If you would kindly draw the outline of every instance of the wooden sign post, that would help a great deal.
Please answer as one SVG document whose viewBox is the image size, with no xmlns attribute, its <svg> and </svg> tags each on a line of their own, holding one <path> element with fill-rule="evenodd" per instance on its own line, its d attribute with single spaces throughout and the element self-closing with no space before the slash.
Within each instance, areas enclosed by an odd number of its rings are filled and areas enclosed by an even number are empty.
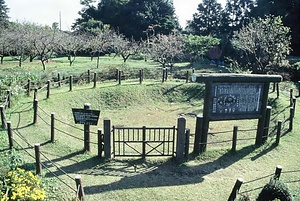
<svg viewBox="0 0 300 201">
<path fill-rule="evenodd" d="M 97 125 L 100 113 L 100 111 L 98 110 L 90 110 L 90 105 L 89 103 L 85 103 L 84 105 L 84 109 L 82 109 L 72 108 L 73 116 L 74 116 L 75 124 L 83 124 L 84 126 L 84 151 L 90 151 L 90 125 Z"/>
<path fill-rule="evenodd" d="M 270 82 L 280 82 L 283 78 L 279 75 L 265 75 L 243 74 L 232 74 L 227 73 L 223 74 L 206 74 L 192 75 L 192 82 L 205 82 L 205 93 L 203 113 L 203 123 L 200 135 L 200 141 L 199 146 L 200 152 L 206 151 L 207 139 L 207 135 L 209 128 L 209 121 L 231 120 L 246 119 L 258 119 L 258 125 L 255 145 L 261 145 L 263 142 L 264 127 L 265 125 L 267 104 Z"/>
</svg>

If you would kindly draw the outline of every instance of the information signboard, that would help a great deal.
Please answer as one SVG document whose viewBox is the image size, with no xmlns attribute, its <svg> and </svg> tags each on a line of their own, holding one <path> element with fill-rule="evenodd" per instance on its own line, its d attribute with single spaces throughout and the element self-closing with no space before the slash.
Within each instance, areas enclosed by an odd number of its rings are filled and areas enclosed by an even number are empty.
<svg viewBox="0 0 300 201">
<path fill-rule="evenodd" d="M 97 125 L 98 124 L 99 114 L 100 116 L 100 111 L 98 110 L 92 110 L 72 108 L 73 116 L 74 116 L 75 124 L 93 125 Z"/>
<path fill-rule="evenodd" d="M 261 113 L 262 108 L 262 100 L 264 87 L 264 83 L 248 83 L 232 82 L 234 83 L 226 82 L 221 83 L 212 83 L 211 88 L 212 99 L 211 100 L 210 115 L 212 119 L 237 119 L 244 115 L 248 118 L 258 118 Z"/>
</svg>

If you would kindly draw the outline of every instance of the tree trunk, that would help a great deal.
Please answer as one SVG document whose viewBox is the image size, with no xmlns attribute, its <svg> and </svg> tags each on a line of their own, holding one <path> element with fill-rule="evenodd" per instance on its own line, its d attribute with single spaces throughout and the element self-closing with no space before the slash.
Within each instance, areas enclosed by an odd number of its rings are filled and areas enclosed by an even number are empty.
<svg viewBox="0 0 300 201">
<path fill-rule="evenodd" d="M 4 57 L 5 56 L 1 55 L 1 62 L 0 63 L 3 64 Z"/>
</svg>

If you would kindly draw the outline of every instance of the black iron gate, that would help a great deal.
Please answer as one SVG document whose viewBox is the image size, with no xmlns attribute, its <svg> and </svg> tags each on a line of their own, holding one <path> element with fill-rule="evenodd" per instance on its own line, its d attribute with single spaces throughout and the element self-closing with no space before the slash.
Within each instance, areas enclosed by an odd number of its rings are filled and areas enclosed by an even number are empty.
<svg viewBox="0 0 300 201">
<path fill-rule="evenodd" d="M 175 126 L 171 127 L 145 127 L 147 126 L 139 127 L 119 127 L 113 126 L 112 133 L 113 131 L 113 152 L 114 156 L 137 156 L 145 158 L 147 156 L 174 156 L 175 151 L 175 147 L 176 131 Z"/>
</svg>

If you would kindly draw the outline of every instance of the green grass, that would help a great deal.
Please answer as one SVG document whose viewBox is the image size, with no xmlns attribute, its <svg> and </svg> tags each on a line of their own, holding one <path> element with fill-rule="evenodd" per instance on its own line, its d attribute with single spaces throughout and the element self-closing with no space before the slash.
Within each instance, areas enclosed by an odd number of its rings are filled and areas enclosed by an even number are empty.
<svg viewBox="0 0 300 201">
<path fill-rule="evenodd" d="M 113 125 L 132 126 L 175 126 L 178 117 L 183 116 L 187 119 L 187 127 L 191 128 L 191 133 L 195 133 L 195 115 L 202 114 L 204 86 L 173 79 L 162 84 L 159 80 L 145 80 L 144 85 L 139 85 L 137 80 L 124 81 L 121 86 L 112 81 L 97 83 L 97 88 L 92 88 L 92 84 L 75 85 L 72 92 L 68 91 L 68 86 L 52 89 L 50 99 L 46 99 L 46 91 L 41 91 L 38 95 L 39 105 L 44 111 L 39 110 L 40 117 L 36 125 L 32 125 L 33 116 L 32 101 L 33 97 L 21 97 L 14 101 L 12 109 L 7 110 L 7 117 L 12 123 L 14 130 L 24 136 L 30 144 L 41 143 L 41 150 L 47 157 L 55 162 L 73 178 L 77 175 L 81 175 L 87 200 L 227 200 L 236 179 L 240 177 L 245 181 L 240 191 L 243 192 L 263 186 L 269 181 L 269 177 L 256 181 L 248 182 L 274 173 L 276 165 L 283 165 L 283 173 L 279 179 L 286 183 L 296 200 L 300 198 L 299 167 L 300 161 L 297 155 L 300 151 L 298 130 L 300 129 L 298 103 L 297 104 L 293 130 L 282 137 L 279 146 L 273 146 L 275 138 L 269 138 L 266 144 L 260 147 L 254 147 L 254 140 L 238 141 L 237 153 L 230 152 L 231 143 L 208 145 L 207 152 L 199 156 L 190 155 L 189 160 L 182 164 L 176 164 L 171 158 L 125 159 L 118 158 L 108 162 L 98 158 L 96 145 L 92 144 L 90 153 L 82 153 L 83 142 L 56 130 L 55 143 L 49 143 L 50 135 L 50 129 L 47 124 L 50 120 L 49 113 L 54 112 L 56 118 L 63 122 L 55 121 L 56 127 L 79 138 L 83 138 L 83 125 L 74 125 L 71 108 L 83 108 L 84 103 L 89 102 L 92 109 L 101 109 L 99 124 L 91 127 L 91 142 L 97 142 L 96 132 L 98 128 L 102 128 L 103 117 L 111 118 Z M 227 140 L 232 138 L 232 125 L 238 125 L 240 131 L 256 128 L 257 120 L 243 120 L 241 121 L 231 121 L 211 122 L 208 142 Z M 280 83 L 281 91 L 280 98 L 276 100 L 276 94 L 270 92 L 270 103 L 273 108 L 271 127 L 275 125 L 278 120 L 286 119 L 289 114 L 289 88 L 294 86 L 290 83 Z M 64 181 L 75 188 L 75 181 L 62 174 L 57 168 L 47 161 L 46 166 Z M 7 153 L 8 143 L 6 131 L 1 130 L 0 134 L 1 154 Z M 34 160 L 25 152 L 20 152 L 28 167 L 32 167 Z M 255 131 L 240 132 L 238 138 L 255 137 Z M 57 180 L 55 184 L 66 190 L 68 196 L 73 197 L 75 194 Z M 24 147 L 28 147 L 26 143 L 16 134 L 14 139 Z M 78 59 L 78 68 L 74 67 L 76 71 L 81 70 L 79 63 L 88 65 L 88 59 L 83 60 Z M 249 191 L 250 198 L 255 198 L 260 190 Z M 44 169 L 44 175 L 52 180 L 53 176 Z M 182 63 L 177 66 L 181 66 L 190 68 L 189 64 Z M 224 130 L 230 132 L 222 134 L 214 134 Z M 69 72 L 74 73 L 71 68 L 64 66 Z M 33 154 L 33 149 L 26 149 L 29 153 Z M 69 127 L 68 123 L 78 128 Z M 51 186 L 53 191 L 57 188 Z M 55 68 L 49 65 L 49 69 Z M 56 68 L 61 70 L 62 66 Z M 193 146 L 191 143 L 190 152 Z M 42 156 L 43 161 L 47 160 Z M 43 118 L 47 123 L 43 122 Z"/>
</svg>

